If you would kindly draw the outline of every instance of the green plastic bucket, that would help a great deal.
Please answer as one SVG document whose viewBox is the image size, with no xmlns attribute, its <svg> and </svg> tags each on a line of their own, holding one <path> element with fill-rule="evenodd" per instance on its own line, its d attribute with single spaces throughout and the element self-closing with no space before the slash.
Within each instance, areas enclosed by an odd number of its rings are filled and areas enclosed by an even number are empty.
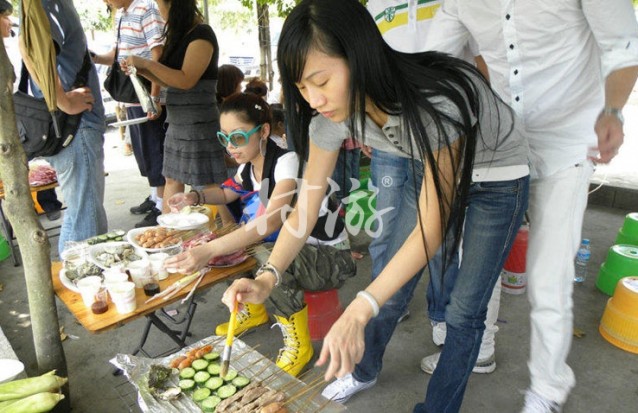
<svg viewBox="0 0 638 413">
<path fill-rule="evenodd" d="M 595 285 L 603 292 L 608 295 L 612 296 L 619 280 L 628 276 L 638 276 L 638 247 L 631 245 L 614 245 L 609 249 L 606 261 L 602 265 Z"/>
<path fill-rule="evenodd" d="M 626 215 L 623 225 L 619 230 L 615 243 L 616 244 L 622 244 L 638 246 L 638 212 L 634 212 Z"/>
<path fill-rule="evenodd" d="M 638 236 L 634 237 L 633 237 L 629 235 L 624 232 L 623 228 L 621 228 L 618 233 L 617 237 L 615 241 L 615 244 L 623 244 L 627 245 L 638 246 Z"/>
<path fill-rule="evenodd" d="M 8 242 L 5 238 L 0 235 L 0 262 L 10 257 L 11 253 L 11 249 Z"/>
<path fill-rule="evenodd" d="M 628 237 L 634 239 L 638 239 L 638 212 L 634 212 L 626 215 L 621 231 Z"/>
</svg>

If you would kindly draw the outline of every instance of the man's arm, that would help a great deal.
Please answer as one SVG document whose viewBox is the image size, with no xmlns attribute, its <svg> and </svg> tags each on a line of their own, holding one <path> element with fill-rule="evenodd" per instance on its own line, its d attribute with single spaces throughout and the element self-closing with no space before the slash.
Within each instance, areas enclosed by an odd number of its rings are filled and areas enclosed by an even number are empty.
<svg viewBox="0 0 638 413">
<path fill-rule="evenodd" d="M 632 66 L 617 70 L 609 74 L 605 82 L 605 105 L 595 124 L 595 130 L 598 137 L 598 147 L 599 155 L 592 160 L 599 163 L 608 163 L 617 155 L 618 151 L 624 140 L 622 115 L 619 116 L 629 97 L 638 76 L 638 66 Z"/>
<path fill-rule="evenodd" d="M 103 54 L 96 54 L 92 56 L 93 63 L 111 66 L 113 64 L 115 57 L 115 48 L 114 48 Z"/>
<path fill-rule="evenodd" d="M 621 111 L 625 105 L 638 76 L 638 25 L 631 2 L 623 0 L 610 0 L 603 2 L 595 0 L 582 0 L 583 13 L 601 51 L 601 62 L 602 74 L 605 79 L 605 103 L 595 124 L 595 130 L 598 137 L 598 146 L 599 156 L 592 158 L 595 162 L 606 163 L 613 159 L 623 142 L 623 128 Z"/>
</svg>

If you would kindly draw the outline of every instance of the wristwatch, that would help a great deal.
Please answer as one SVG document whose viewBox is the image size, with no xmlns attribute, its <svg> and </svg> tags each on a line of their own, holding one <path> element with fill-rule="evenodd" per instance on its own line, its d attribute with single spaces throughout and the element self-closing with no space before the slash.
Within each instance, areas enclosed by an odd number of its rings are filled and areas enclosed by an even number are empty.
<svg viewBox="0 0 638 413">
<path fill-rule="evenodd" d="M 151 96 L 153 102 L 158 103 L 160 103 L 160 96 Z"/>
<path fill-rule="evenodd" d="M 601 112 L 599 116 L 603 116 L 610 115 L 615 116 L 620 122 L 620 123 L 624 125 L 624 118 L 622 114 L 622 110 L 620 109 L 609 107 L 605 107 Z"/>
</svg>

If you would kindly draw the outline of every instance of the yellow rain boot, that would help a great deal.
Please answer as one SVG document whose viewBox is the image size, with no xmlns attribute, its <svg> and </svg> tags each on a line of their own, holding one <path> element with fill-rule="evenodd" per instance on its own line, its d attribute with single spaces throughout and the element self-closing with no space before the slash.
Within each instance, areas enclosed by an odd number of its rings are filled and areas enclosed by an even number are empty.
<svg viewBox="0 0 638 413">
<path fill-rule="evenodd" d="M 286 371 L 293 376 L 297 376 L 311 359 L 314 353 L 308 327 L 308 308 L 306 305 L 302 310 L 294 314 L 288 319 L 282 316 L 275 316 L 278 325 L 282 330 L 284 342 L 284 347 L 279 350 L 279 354 L 276 362 L 277 366 Z"/>
<path fill-rule="evenodd" d="M 237 314 L 236 326 L 233 335 L 236 336 L 252 328 L 259 326 L 268 322 L 268 315 L 264 304 L 251 304 L 245 303 L 242 311 Z M 228 322 L 220 324 L 216 327 L 215 334 L 219 336 L 226 336 L 228 331 Z"/>
</svg>

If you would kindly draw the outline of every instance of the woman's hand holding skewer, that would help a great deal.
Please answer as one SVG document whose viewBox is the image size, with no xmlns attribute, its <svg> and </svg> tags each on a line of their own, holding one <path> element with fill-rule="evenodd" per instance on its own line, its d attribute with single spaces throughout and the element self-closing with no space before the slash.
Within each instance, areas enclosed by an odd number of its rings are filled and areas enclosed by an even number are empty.
<svg viewBox="0 0 638 413">
<path fill-rule="evenodd" d="M 246 303 L 259 304 L 265 302 L 274 287 L 274 278 L 272 281 L 266 277 L 261 276 L 255 279 L 242 278 L 234 281 L 231 285 L 224 293 L 221 301 L 228 306 L 229 310 L 233 310 L 236 300 L 240 303 Z"/>
</svg>

